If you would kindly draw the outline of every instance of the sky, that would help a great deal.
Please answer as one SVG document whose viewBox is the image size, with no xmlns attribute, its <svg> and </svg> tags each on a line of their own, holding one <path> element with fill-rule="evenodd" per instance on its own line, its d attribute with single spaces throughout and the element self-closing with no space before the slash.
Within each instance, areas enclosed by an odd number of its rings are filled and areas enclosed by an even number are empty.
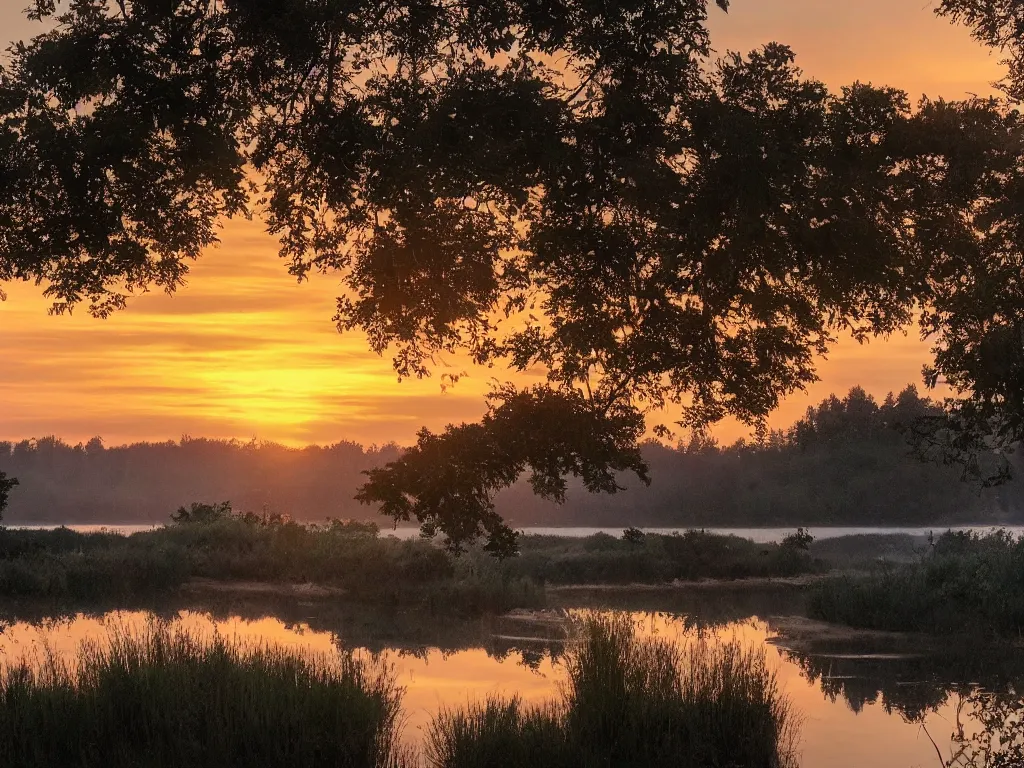
<svg viewBox="0 0 1024 768">
<path fill-rule="evenodd" d="M 455 387 L 442 392 L 443 363 L 433 379 L 397 381 L 388 358 L 370 352 L 361 333 L 339 334 L 331 321 L 340 285 L 328 275 L 297 285 L 277 257 L 277 241 L 264 232 L 260 220 L 225 222 L 219 242 L 193 266 L 187 285 L 172 296 L 154 292 L 130 300 L 128 308 L 103 321 L 78 312 L 70 316 L 50 317 L 40 289 L 34 285 L 0 284 L 9 297 L 0 304 L 0 440 L 56 435 L 73 443 L 102 435 L 107 445 L 190 436 L 270 440 L 293 445 L 353 440 L 365 443 L 411 443 L 421 425 L 437 430 L 449 423 L 479 418 L 491 381 L 510 378 L 501 370 L 470 368 L 448 361 L 451 372 L 468 372 Z M 773 40 L 791 45 L 804 72 L 835 88 L 857 81 L 901 87 L 915 100 L 924 94 L 951 99 L 988 94 L 1000 74 L 999 57 L 971 40 L 967 31 L 933 15 L 934 0 L 734 0 L 729 14 L 711 11 L 712 44 L 717 51 L 747 51 Z M 786 399 L 770 420 L 774 427 L 788 427 L 811 403 L 859 384 L 877 397 L 920 381 L 930 346 L 911 332 L 863 345 L 843 339 L 819 365 L 820 382 Z M 27 0 L 0 0 L 0 37 L 15 39 L 31 36 L 38 27 L 20 17 Z M 742 426 L 728 421 L 715 431 L 727 443 L 747 432 Z"/>
</svg>

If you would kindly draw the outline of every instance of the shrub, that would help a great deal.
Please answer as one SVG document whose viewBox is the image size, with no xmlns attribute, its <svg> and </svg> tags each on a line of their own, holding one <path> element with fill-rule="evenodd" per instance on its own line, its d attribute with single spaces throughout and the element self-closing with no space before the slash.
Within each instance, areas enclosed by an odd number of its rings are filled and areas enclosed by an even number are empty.
<svg viewBox="0 0 1024 768">
<path fill-rule="evenodd" d="M 183 506 L 170 516 L 174 523 L 182 525 L 193 524 L 206 524 L 230 518 L 232 514 L 231 503 L 226 501 L 218 504 L 211 504 L 194 502 L 187 508 Z"/>
<path fill-rule="evenodd" d="M 814 538 L 804 527 L 799 527 L 795 533 L 788 535 L 782 540 L 781 545 L 786 548 L 805 551 L 809 550 L 810 546 L 814 542 Z"/>
</svg>

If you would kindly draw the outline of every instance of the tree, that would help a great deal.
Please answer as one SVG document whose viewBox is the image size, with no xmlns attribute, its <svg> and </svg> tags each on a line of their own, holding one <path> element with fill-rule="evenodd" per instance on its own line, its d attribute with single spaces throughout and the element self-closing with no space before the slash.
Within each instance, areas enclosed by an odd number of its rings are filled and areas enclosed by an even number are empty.
<svg viewBox="0 0 1024 768">
<path fill-rule="evenodd" d="M 232 508 L 230 502 L 225 502 L 213 504 L 197 502 L 193 502 L 189 507 L 181 506 L 171 516 L 172 521 L 177 525 L 200 524 L 208 524 L 232 518 Z"/>
<path fill-rule="evenodd" d="M 1002 51 L 1006 56 L 1003 62 L 1007 67 L 1007 74 L 998 86 L 1013 100 L 1020 101 L 1024 91 L 1024 10 L 1018 0 L 942 0 L 935 13 L 948 17 L 971 28 L 973 35 L 979 42 Z"/>
<path fill-rule="evenodd" d="M 10 491 L 19 484 L 17 478 L 9 478 L 4 472 L 0 472 L 0 520 L 2 520 L 2 514 L 8 504 Z"/>
<path fill-rule="evenodd" d="M 479 364 L 547 370 L 547 384 L 527 390 L 497 386 L 483 421 L 420 434 L 416 447 L 370 476 L 359 497 L 399 519 L 417 518 L 427 533 L 442 531 L 454 549 L 484 532 L 498 555 L 514 550 L 515 536 L 494 512 L 491 495 L 526 470 L 537 493 L 561 499 L 567 474 L 579 475 L 590 490 L 616 491 L 621 470 L 647 475 L 637 444 L 653 411 L 673 408 L 682 427 L 697 430 L 728 415 L 759 426 L 781 397 L 815 379 L 814 362 L 841 330 L 863 339 L 902 328 L 926 308 L 924 328 L 939 340 L 935 372 L 985 402 L 1016 367 L 973 368 L 971 278 L 1005 279 L 1010 272 L 1021 135 L 1018 114 L 995 101 L 923 102 L 914 112 L 902 91 L 856 84 L 835 93 L 802 74 L 784 44 L 712 60 L 706 26 L 707 0 L 627 0 L 350 2 L 330 0 L 78 0 L 58 15 L 57 0 L 35 0 L 33 16 L 54 18 L 55 29 L 15 48 L 0 81 L 0 279 L 43 280 L 58 312 L 83 302 L 100 317 L 122 306 L 133 290 L 177 288 L 223 216 L 246 214 L 256 199 L 296 279 L 317 271 L 339 274 L 346 287 L 335 318 L 340 330 L 362 329 L 378 354 L 391 349 L 398 376 L 427 376 L 438 353 L 466 352 Z M 978 225 L 992 222 L 1005 229 L 992 239 Z"/>
</svg>

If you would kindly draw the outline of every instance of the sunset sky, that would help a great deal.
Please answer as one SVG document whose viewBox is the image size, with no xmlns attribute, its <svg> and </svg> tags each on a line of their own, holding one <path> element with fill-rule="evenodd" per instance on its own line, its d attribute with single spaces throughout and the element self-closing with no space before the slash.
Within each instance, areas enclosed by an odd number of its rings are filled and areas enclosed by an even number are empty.
<svg viewBox="0 0 1024 768">
<path fill-rule="evenodd" d="M 370 353 L 360 333 L 338 334 L 331 321 L 339 285 L 332 277 L 319 276 L 297 286 L 277 258 L 277 244 L 258 220 L 226 222 L 219 246 L 210 250 L 193 268 L 188 286 L 172 297 L 157 293 L 132 299 L 128 309 L 103 322 L 78 313 L 71 317 L 49 317 L 38 287 L 23 284 L 3 285 L 8 300 L 0 304 L 0 440 L 55 434 L 73 442 L 101 435 L 108 444 L 193 436 L 255 438 L 298 444 L 354 439 L 366 443 L 411 442 L 418 427 L 442 428 L 446 423 L 479 417 L 491 376 L 504 380 L 503 371 L 474 369 L 452 390 L 442 394 L 439 379 L 397 382 L 388 359 Z M 971 93 L 987 94 L 1000 72 L 998 58 L 972 41 L 967 32 L 933 16 L 934 3 L 923 0 L 734 0 L 730 15 L 712 11 L 713 44 L 717 51 L 747 50 L 774 39 L 792 46 L 804 71 L 836 88 L 857 80 L 901 87 L 915 99 L 922 94 L 957 99 Z M 820 366 L 821 383 L 787 400 L 773 419 L 774 426 L 787 426 L 814 400 L 859 383 L 878 397 L 919 379 L 929 346 L 912 334 L 862 346 L 842 342 Z M 35 27 L 19 16 L 27 0 L 0 0 L 0 36 L 12 39 L 30 36 Z M 738 425 L 725 424 L 717 434 L 730 441 L 744 432 Z"/>
</svg>

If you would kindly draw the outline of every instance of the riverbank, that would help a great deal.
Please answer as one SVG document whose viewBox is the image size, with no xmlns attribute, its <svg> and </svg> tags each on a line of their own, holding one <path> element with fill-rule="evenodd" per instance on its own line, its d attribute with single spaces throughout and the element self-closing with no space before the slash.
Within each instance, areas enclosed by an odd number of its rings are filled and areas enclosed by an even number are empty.
<svg viewBox="0 0 1024 768">
<path fill-rule="evenodd" d="M 511 608 L 543 606 L 557 590 L 668 588 L 684 590 L 712 589 L 716 583 L 770 584 L 802 590 L 825 574 L 873 567 L 877 562 L 904 563 L 918 557 L 924 542 L 905 535 L 853 536 L 817 541 L 794 536 L 767 544 L 697 530 L 665 536 L 632 530 L 617 537 L 601 533 L 583 538 L 529 535 L 521 537 L 519 556 L 499 561 L 477 547 L 456 558 L 437 543 L 421 539 L 403 540 L 382 534 L 372 524 L 332 521 L 325 525 L 303 525 L 282 519 L 232 515 L 229 508 L 197 506 L 171 526 L 126 535 L 109 532 L 81 533 L 64 528 L 50 530 L 0 529 L 0 596 L 16 599 L 41 599 L 72 604 L 100 600 L 123 600 L 181 592 L 248 591 L 254 594 L 335 597 L 381 605 L 411 605 L 438 612 L 501 613 Z"/>
<path fill-rule="evenodd" d="M 1024 524 L 1002 523 L 995 521 L 936 521 L 926 526 L 803 526 L 816 541 L 857 536 L 886 536 L 903 534 L 922 540 L 949 530 L 956 532 L 971 532 L 983 535 L 998 530 L 1005 530 L 1015 535 L 1024 535 Z M 793 532 L 798 523 L 791 526 L 759 527 L 722 527 L 702 525 L 688 526 L 639 526 L 644 533 L 658 535 L 682 534 L 690 530 L 700 530 L 711 534 L 744 538 L 760 544 L 777 542 Z M 53 530 L 61 527 L 80 533 L 115 533 L 126 535 L 163 529 L 166 525 L 157 522 L 139 523 L 126 520 L 115 520 L 92 523 L 76 523 L 62 524 L 44 520 L 36 521 L 18 520 L 6 526 L 11 530 Z M 549 536 L 561 538 L 584 538 L 603 533 L 617 538 L 622 532 L 622 526 L 516 526 L 517 530 L 524 536 Z M 398 527 L 387 525 L 381 528 L 380 535 L 409 540 L 420 538 L 420 527 L 406 524 Z M 305 526 L 319 521 L 298 521 Z"/>
<path fill-rule="evenodd" d="M 950 635 L 986 636 L 1019 642 L 1024 635 L 1024 539 L 1003 531 L 984 536 L 968 533 L 948 532 L 931 541 L 925 555 L 915 560 L 875 569 L 865 574 L 838 574 L 819 582 L 809 593 L 809 613 L 814 618 L 859 628 Z"/>
</svg>

